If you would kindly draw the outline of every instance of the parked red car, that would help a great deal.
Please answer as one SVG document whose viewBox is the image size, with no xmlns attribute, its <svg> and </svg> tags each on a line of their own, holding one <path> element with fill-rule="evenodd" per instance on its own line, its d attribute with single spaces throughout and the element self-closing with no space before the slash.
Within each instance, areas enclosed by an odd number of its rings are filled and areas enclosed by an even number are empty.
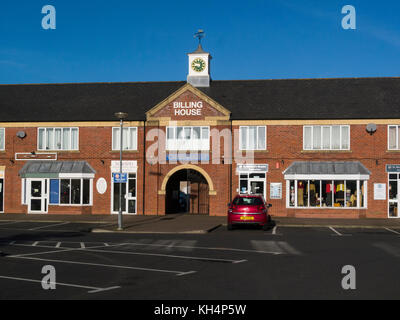
<svg viewBox="0 0 400 320">
<path fill-rule="evenodd" d="M 228 230 L 232 230 L 234 225 L 253 224 L 262 226 L 264 230 L 267 230 L 271 224 L 271 218 L 268 213 L 268 209 L 273 205 L 265 203 L 263 196 L 259 195 L 237 195 L 232 202 L 228 204 Z"/>
</svg>

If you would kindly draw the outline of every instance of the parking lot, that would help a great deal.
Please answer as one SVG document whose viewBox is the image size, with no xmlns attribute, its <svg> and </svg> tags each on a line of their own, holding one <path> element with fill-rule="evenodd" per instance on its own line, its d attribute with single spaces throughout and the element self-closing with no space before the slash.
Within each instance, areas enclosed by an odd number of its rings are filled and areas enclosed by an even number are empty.
<svg viewBox="0 0 400 320">
<path fill-rule="evenodd" d="M 239 228 L 228 232 L 224 226 L 207 234 L 145 234 L 89 233 L 90 229 L 98 227 L 99 223 L 90 223 L 2 221 L 0 225 L 0 251 L 4 252 L 0 260 L 0 299 L 181 299 L 259 299 L 304 298 L 397 298 L 400 293 L 400 284 L 398 275 L 400 252 L 400 228 L 347 228 L 331 226 L 311 227 L 289 227 L 277 226 L 268 231 L 252 228 Z M 341 268 L 345 265 L 353 265 L 357 271 L 357 290 L 345 291 L 341 286 Z M 41 271 L 44 265 L 54 266 L 56 273 L 56 290 L 42 290 L 41 280 L 45 275 Z"/>
</svg>

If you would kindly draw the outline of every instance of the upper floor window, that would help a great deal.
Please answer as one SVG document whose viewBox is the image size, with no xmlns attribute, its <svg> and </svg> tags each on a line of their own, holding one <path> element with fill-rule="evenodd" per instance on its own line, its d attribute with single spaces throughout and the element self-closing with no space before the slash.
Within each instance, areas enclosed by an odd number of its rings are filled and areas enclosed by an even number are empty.
<svg viewBox="0 0 400 320">
<path fill-rule="evenodd" d="M 127 128 L 123 128 L 123 137 L 122 135 L 123 141 L 123 145 L 122 149 L 125 150 L 137 150 L 137 127 L 125 127 Z M 120 150 L 120 141 L 121 137 L 120 132 L 121 131 L 119 127 L 114 127 L 112 133 L 112 150 Z"/>
<path fill-rule="evenodd" d="M 79 150 L 79 132 L 78 128 L 38 128 L 38 150 Z"/>
<path fill-rule="evenodd" d="M 388 149 L 391 150 L 398 150 L 400 149 L 399 140 L 399 134 L 400 126 L 398 125 L 389 125 L 388 128 Z"/>
<path fill-rule="evenodd" d="M 182 151 L 187 150 L 191 151 L 202 150 L 209 150 L 210 127 L 190 126 L 181 127 L 166 127 L 166 150 L 180 150 Z"/>
<path fill-rule="evenodd" d="M 241 126 L 239 129 L 239 140 L 240 150 L 266 150 L 266 126 Z"/>
<path fill-rule="evenodd" d="M 346 125 L 334 125 L 332 126 L 303 126 L 303 150 L 350 150 L 350 126 Z"/>
<path fill-rule="evenodd" d="M 5 130 L 4 128 L 0 128 L 0 150 L 5 150 Z"/>
</svg>

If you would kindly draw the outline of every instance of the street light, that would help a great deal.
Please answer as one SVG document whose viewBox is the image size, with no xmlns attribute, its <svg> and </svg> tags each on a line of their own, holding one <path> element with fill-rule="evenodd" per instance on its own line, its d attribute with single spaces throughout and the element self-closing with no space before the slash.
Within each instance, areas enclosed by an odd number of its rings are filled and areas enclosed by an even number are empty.
<svg viewBox="0 0 400 320">
<path fill-rule="evenodd" d="M 120 120 L 120 178 L 122 175 L 122 159 L 123 139 L 123 122 L 128 116 L 128 114 L 123 112 L 118 112 L 114 114 L 116 118 Z M 123 230 L 122 225 L 122 184 L 120 181 L 119 186 L 119 204 L 118 225 L 118 229 L 119 231 Z"/>
</svg>

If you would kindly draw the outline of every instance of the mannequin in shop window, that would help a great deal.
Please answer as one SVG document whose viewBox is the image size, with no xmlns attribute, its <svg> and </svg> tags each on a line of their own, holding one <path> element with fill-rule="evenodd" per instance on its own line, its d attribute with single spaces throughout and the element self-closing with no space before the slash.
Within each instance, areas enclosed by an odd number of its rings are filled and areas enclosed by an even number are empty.
<svg viewBox="0 0 400 320">
<path fill-rule="evenodd" d="M 304 185 L 302 181 L 301 180 L 298 184 L 297 196 L 298 200 L 298 206 L 304 206 Z"/>
<path fill-rule="evenodd" d="M 336 203 L 341 203 L 338 201 L 343 201 L 342 204 L 343 206 L 345 198 L 344 195 L 344 183 L 340 182 L 336 185 L 336 189 L 335 198 Z"/>
<path fill-rule="evenodd" d="M 317 200 L 315 183 L 313 179 L 310 183 L 310 206 L 316 206 L 316 200 Z"/>
<path fill-rule="evenodd" d="M 327 185 L 326 183 L 326 204 L 328 207 L 332 206 L 332 189 L 335 193 L 336 191 L 332 183 L 328 183 Z"/>
</svg>

